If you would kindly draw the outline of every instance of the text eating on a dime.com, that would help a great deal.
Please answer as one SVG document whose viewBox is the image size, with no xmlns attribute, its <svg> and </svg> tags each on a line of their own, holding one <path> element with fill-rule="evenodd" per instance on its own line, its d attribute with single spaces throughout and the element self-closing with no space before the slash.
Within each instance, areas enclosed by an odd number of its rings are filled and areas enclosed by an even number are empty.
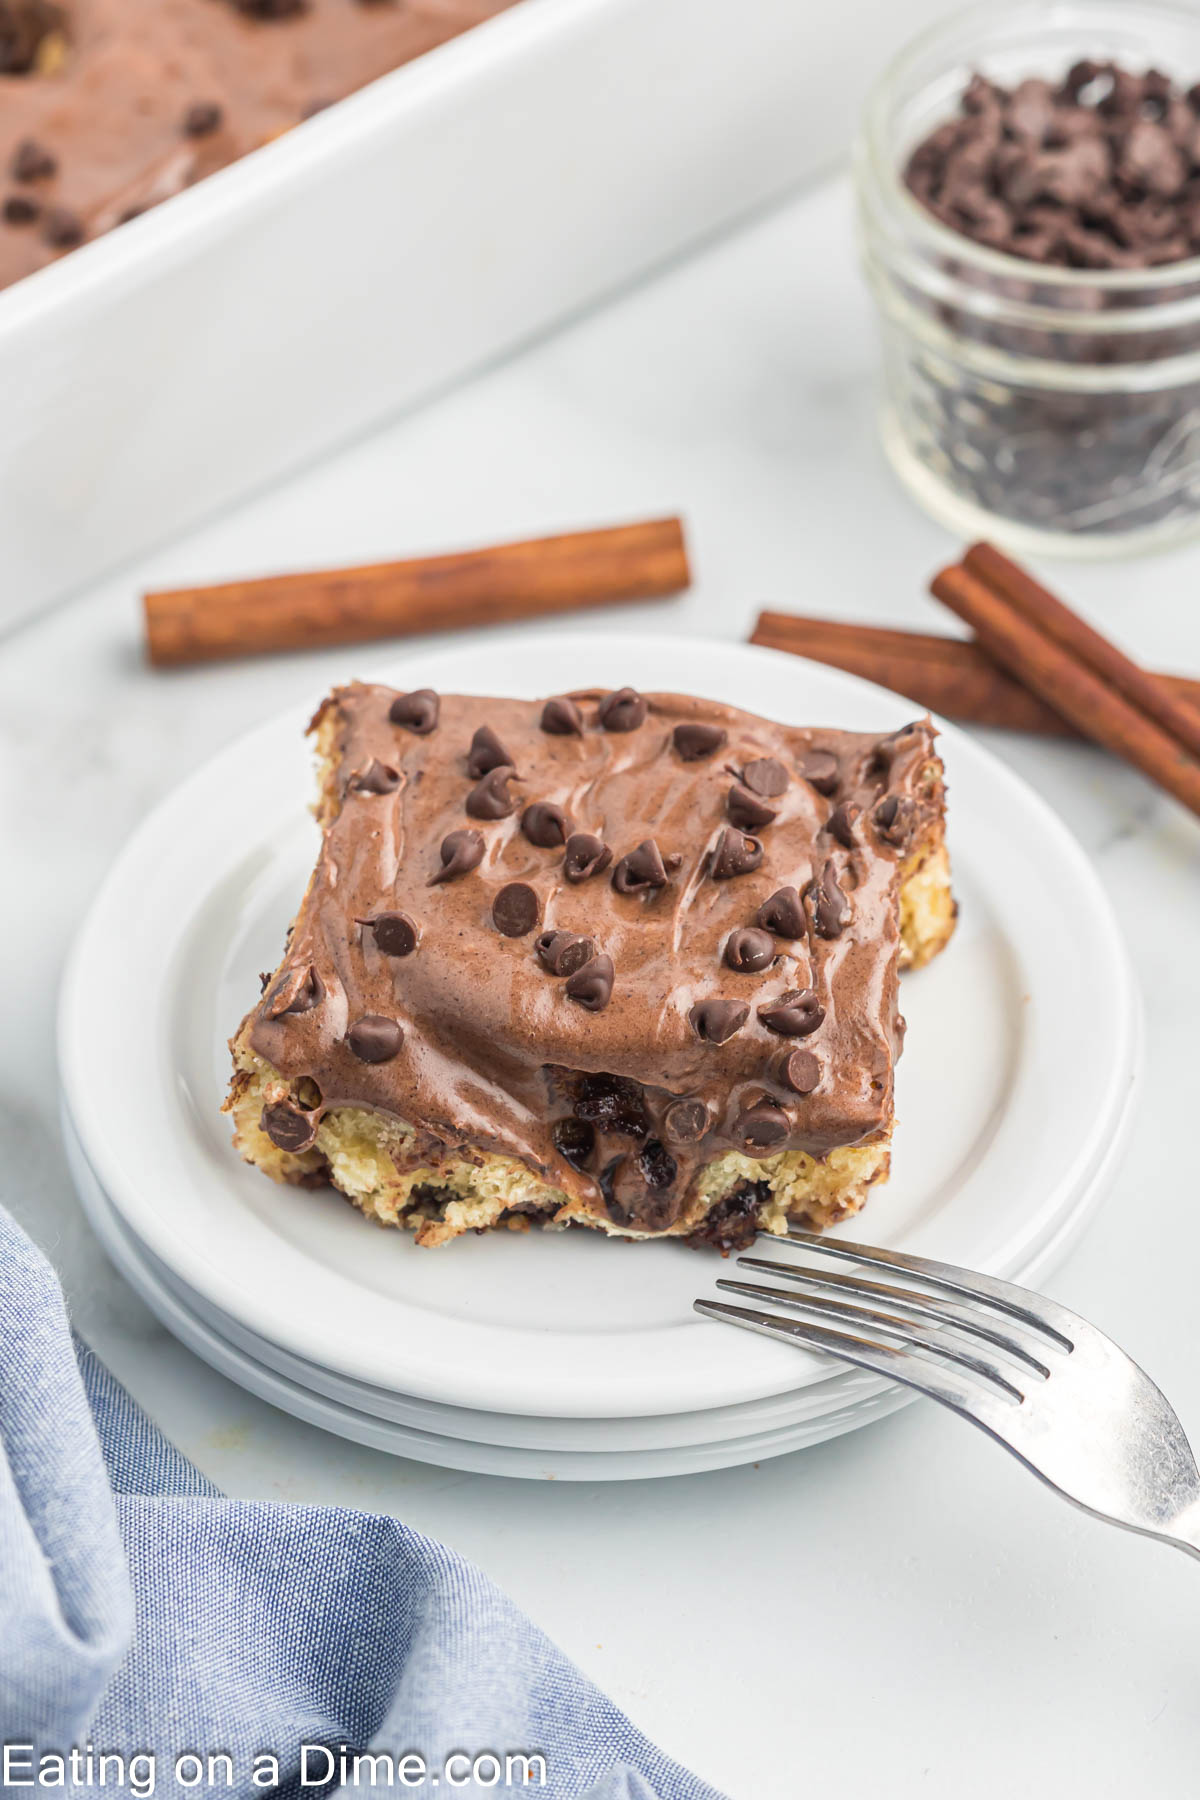
<svg viewBox="0 0 1200 1800">
<path fill-rule="evenodd" d="M 527 1751 L 453 1751 L 439 1761 L 416 1751 L 356 1751 L 347 1746 L 302 1743 L 288 1752 L 258 1751 L 238 1768 L 236 1758 L 225 1750 L 187 1751 L 163 1757 L 151 1749 L 127 1752 L 98 1748 L 90 1743 L 61 1750 L 40 1748 L 31 1742 L 4 1742 L 0 1749 L 0 1788 L 69 1792 L 72 1787 L 108 1788 L 140 1800 L 148 1800 L 160 1790 L 210 1792 L 249 1786 L 269 1792 L 285 1781 L 305 1789 L 347 1788 L 413 1790 L 424 1786 L 455 1790 L 531 1791 L 547 1786 L 548 1766 L 543 1753 Z"/>
</svg>

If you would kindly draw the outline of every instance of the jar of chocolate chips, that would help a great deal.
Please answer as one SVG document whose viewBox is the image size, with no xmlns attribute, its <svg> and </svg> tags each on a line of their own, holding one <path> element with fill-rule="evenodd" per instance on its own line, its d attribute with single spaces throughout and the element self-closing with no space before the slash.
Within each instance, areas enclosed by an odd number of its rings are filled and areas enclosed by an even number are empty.
<svg viewBox="0 0 1200 1800">
<path fill-rule="evenodd" d="M 1163 1 L 988 5 L 957 15 L 912 44 L 888 70 L 869 101 L 855 162 L 862 252 L 882 321 L 886 383 L 882 430 L 889 458 L 918 501 L 960 536 L 995 536 L 1015 549 L 1101 555 L 1169 543 L 1200 527 L 1200 6 Z"/>
</svg>

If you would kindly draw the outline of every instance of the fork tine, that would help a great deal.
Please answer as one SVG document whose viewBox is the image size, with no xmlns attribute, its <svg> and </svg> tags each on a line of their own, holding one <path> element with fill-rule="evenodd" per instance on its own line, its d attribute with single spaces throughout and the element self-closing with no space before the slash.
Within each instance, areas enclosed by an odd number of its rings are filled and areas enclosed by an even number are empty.
<svg viewBox="0 0 1200 1800">
<path fill-rule="evenodd" d="M 984 1322 L 976 1311 L 956 1300 L 870 1280 L 858 1275 L 816 1270 L 802 1264 L 786 1264 L 749 1256 L 738 1256 L 737 1266 L 779 1277 L 788 1282 L 845 1299 L 880 1301 L 923 1320 L 942 1323 L 1002 1350 L 1043 1377 L 1049 1377 L 1050 1369 L 1035 1357 L 1017 1338 Z"/>
<path fill-rule="evenodd" d="M 867 1327 L 899 1339 L 906 1350 L 932 1357 L 940 1364 L 943 1360 L 984 1380 L 1019 1403 L 1024 1397 L 1019 1389 L 991 1364 L 947 1343 L 943 1334 L 927 1330 L 920 1325 L 895 1315 L 822 1297 L 807 1298 L 787 1290 L 761 1287 L 751 1283 L 721 1278 L 716 1284 L 719 1290 L 822 1316 L 833 1315 L 836 1319 Z"/>
<path fill-rule="evenodd" d="M 980 1300 L 1049 1336 L 1059 1347 L 1071 1352 L 1075 1344 L 1069 1333 L 1079 1324 L 1074 1315 L 1056 1303 L 1017 1285 L 942 1262 L 810 1232 L 798 1226 L 789 1225 L 785 1239 L 767 1233 L 773 1243 L 795 1242 L 826 1255 L 873 1265 L 881 1265 L 921 1277 L 930 1285 L 966 1299 Z"/>
</svg>

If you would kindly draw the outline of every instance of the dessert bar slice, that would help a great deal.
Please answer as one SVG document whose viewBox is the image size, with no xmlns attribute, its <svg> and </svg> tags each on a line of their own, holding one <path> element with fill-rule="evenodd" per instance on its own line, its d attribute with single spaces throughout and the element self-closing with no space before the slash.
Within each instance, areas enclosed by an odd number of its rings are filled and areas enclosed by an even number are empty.
<svg viewBox="0 0 1200 1800">
<path fill-rule="evenodd" d="M 281 962 L 232 1042 L 235 1073 L 227 1102 L 240 1152 L 277 1181 L 332 1184 L 375 1220 L 412 1229 L 423 1246 L 496 1225 L 582 1224 L 627 1237 L 675 1236 L 728 1249 L 793 1220 L 820 1228 L 855 1211 L 888 1168 L 895 1064 L 904 1028 L 897 1008 L 898 970 L 927 962 L 950 938 L 955 916 L 944 840 L 944 778 L 928 720 L 885 736 L 784 727 L 715 702 L 622 689 L 526 701 L 443 696 L 357 684 L 334 691 L 313 721 L 321 767 L 321 851 Z"/>
</svg>

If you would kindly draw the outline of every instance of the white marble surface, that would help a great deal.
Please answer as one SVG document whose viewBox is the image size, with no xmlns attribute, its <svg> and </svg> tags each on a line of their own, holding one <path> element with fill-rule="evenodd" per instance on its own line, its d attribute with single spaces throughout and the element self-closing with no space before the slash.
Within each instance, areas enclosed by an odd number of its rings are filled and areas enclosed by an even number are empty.
<svg viewBox="0 0 1200 1800">
<path fill-rule="evenodd" d="M 82 1332 L 187 1453 L 231 1493 L 387 1509 L 475 1557 L 654 1737 L 740 1799 L 789 1800 L 796 1794 L 951 1796 L 1184 1794 L 1200 1761 L 1200 1572 L 1169 1551 L 1078 1516 L 959 1423 L 920 1405 L 852 1437 L 753 1468 L 624 1486 L 512 1483 L 407 1464 L 327 1438 L 248 1398 L 174 1344 L 106 1263 L 78 1212 L 59 1147 L 54 1105 L 53 995 L 70 934 L 120 842 L 159 795 L 256 719 L 369 665 L 370 653 L 337 652 L 166 675 L 149 673 L 139 655 L 137 597 L 143 586 L 389 555 L 679 508 L 689 519 L 698 582 L 686 599 L 612 613 L 614 632 L 652 629 L 741 638 L 763 604 L 939 628 L 923 581 L 952 546 L 894 486 L 873 436 L 876 354 L 866 302 L 854 275 L 845 189 L 837 184 L 775 213 L 523 356 L 0 641 L 0 855 L 5 1030 L 0 1045 L 0 1164 L 4 1196 L 57 1262 Z M 1057 806 L 1098 862 L 1128 931 L 1147 1004 L 1150 1078 L 1117 1189 L 1052 1287 L 1108 1329 L 1155 1374 L 1200 1436 L 1200 1348 L 1195 1327 L 1200 1195 L 1188 1140 L 1196 1106 L 1200 829 L 1130 772 L 1086 748 L 996 737 L 993 744 Z M 1200 670 L 1200 547 L 1147 561 L 1058 570 L 1067 591 L 1153 664 Z M 237 432 L 236 396 L 216 400 Z"/>
</svg>

